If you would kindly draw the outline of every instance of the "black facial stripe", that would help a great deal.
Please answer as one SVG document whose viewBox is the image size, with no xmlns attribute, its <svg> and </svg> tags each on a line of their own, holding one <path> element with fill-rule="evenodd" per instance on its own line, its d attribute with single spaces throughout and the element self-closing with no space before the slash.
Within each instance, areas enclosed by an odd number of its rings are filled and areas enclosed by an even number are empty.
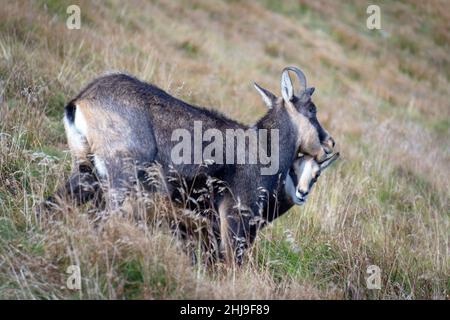
<svg viewBox="0 0 450 320">
<path fill-rule="evenodd" d="M 314 127 L 317 130 L 319 139 L 322 144 L 327 137 L 327 135 L 325 131 L 320 124 L 315 116 L 312 118 L 307 118 Z"/>
<path fill-rule="evenodd" d="M 303 115 L 308 118 L 310 117 L 309 111 L 309 103 L 303 104 L 299 102 L 295 104 L 296 109 Z"/>
<path fill-rule="evenodd" d="M 311 180 L 308 187 L 309 190 L 309 192 L 315 183 L 317 179 L 315 178 Z"/>
<path fill-rule="evenodd" d="M 310 99 L 308 102 L 304 102 L 302 103 L 297 97 L 293 97 L 293 102 L 298 112 L 305 116 L 309 121 L 311 125 L 315 128 L 318 133 L 318 136 L 321 143 L 323 143 L 328 136 L 326 132 L 322 127 L 319 122 L 316 115 L 317 109 L 313 102 Z M 311 108 L 315 111 L 313 112 L 309 112 L 310 108 Z"/>
<path fill-rule="evenodd" d="M 293 182 L 294 186 L 297 186 L 298 182 L 298 178 L 296 174 L 295 175 L 294 170 L 290 170 L 289 173 L 290 176 Z"/>
</svg>

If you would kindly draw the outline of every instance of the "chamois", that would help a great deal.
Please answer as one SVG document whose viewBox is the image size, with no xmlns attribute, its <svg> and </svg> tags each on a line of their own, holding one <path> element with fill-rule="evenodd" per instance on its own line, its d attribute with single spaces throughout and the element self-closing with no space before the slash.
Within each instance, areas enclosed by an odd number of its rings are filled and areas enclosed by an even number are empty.
<svg viewBox="0 0 450 320">
<path fill-rule="evenodd" d="M 131 185 L 136 182 L 135 176 L 145 182 L 145 170 L 140 170 L 158 162 L 166 178 L 174 170 L 190 183 L 200 175 L 214 177 L 225 182 L 228 190 L 216 198 L 215 205 L 220 216 L 222 247 L 226 260 L 241 262 L 244 250 L 254 240 L 257 230 L 266 218 L 263 213 L 264 203 L 276 191 L 280 181 L 284 180 L 299 152 L 309 155 L 319 162 L 331 152 L 334 146 L 334 140 L 316 119 L 316 107 L 311 99 L 314 89 L 306 87 L 306 77 L 298 68 L 288 67 L 283 70 L 281 80 L 281 98 L 255 84 L 269 110 L 254 126 L 247 126 L 232 120 L 219 113 L 189 104 L 173 97 L 157 87 L 125 74 L 110 74 L 96 79 L 83 89 L 80 94 L 65 106 L 64 124 L 69 146 L 74 159 L 73 171 L 67 184 L 57 194 L 77 198 L 80 203 L 90 200 L 92 192 L 80 186 L 86 182 L 91 184 L 93 175 L 99 178 L 105 186 L 104 193 L 110 208 L 120 208 Z M 238 130 L 255 133 L 258 148 L 277 157 L 277 170 L 270 174 L 261 174 L 268 163 L 239 163 L 239 156 L 250 159 L 256 150 L 249 150 L 250 139 L 245 139 L 243 151 L 232 145 L 234 163 L 214 163 L 205 167 L 188 161 L 178 162 L 173 161 L 173 151 L 179 142 L 173 139 L 174 131 L 188 133 L 189 139 L 196 134 L 195 123 L 200 123 L 203 134 L 209 130 L 226 135 L 227 130 Z M 289 73 L 295 73 L 301 84 L 301 88 L 295 92 Z M 272 136 L 263 138 L 257 132 L 275 130 L 277 139 L 272 140 Z M 228 146 L 222 150 L 215 149 L 215 157 L 219 151 L 223 158 L 227 157 Z M 170 196 L 177 190 L 168 182 Z M 203 140 L 201 144 L 202 150 L 209 145 Z M 267 197 L 260 195 L 262 189 Z M 194 159 L 198 155 L 194 149 Z M 277 153 L 279 146 L 283 149 Z"/>
</svg>

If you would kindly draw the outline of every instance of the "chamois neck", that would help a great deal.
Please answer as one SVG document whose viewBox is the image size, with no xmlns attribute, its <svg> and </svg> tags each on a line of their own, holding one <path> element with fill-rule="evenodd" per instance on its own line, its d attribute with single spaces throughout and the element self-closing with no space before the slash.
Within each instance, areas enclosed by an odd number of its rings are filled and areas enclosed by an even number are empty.
<svg viewBox="0 0 450 320">
<path fill-rule="evenodd" d="M 264 214 L 269 221 L 273 220 L 277 216 L 283 214 L 292 207 L 288 201 L 284 192 L 284 184 L 279 182 L 284 182 L 289 170 L 295 159 L 297 151 L 297 142 L 298 132 L 294 126 L 288 114 L 284 108 L 280 108 L 277 110 L 271 110 L 263 117 L 258 122 L 255 126 L 258 129 L 264 129 L 268 130 L 277 129 L 279 134 L 279 141 L 275 142 L 279 145 L 278 171 L 277 174 L 262 176 L 262 183 L 263 187 L 278 195 L 280 199 L 279 203 L 273 201 L 275 198 L 271 196 L 268 203 L 264 203 Z M 270 141 L 269 146 L 272 145 L 272 141 Z M 270 133 L 268 136 L 271 137 Z"/>
<path fill-rule="evenodd" d="M 263 129 L 270 130 L 275 129 L 279 131 L 280 154 L 280 169 L 287 171 L 290 167 L 296 156 L 297 138 L 298 133 L 292 124 L 286 109 L 280 107 L 276 107 L 270 110 L 253 126 L 257 129 Z"/>
<path fill-rule="evenodd" d="M 277 109 L 273 108 L 268 111 L 262 118 L 260 118 L 254 126 L 258 129 L 278 129 L 279 125 L 279 117 L 278 113 L 279 113 Z"/>
</svg>

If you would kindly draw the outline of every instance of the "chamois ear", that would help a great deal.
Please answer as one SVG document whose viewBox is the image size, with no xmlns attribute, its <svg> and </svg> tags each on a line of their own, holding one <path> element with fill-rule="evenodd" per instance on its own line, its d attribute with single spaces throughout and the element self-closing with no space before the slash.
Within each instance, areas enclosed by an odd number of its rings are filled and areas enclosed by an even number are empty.
<svg viewBox="0 0 450 320">
<path fill-rule="evenodd" d="M 312 96 L 315 90 L 315 87 L 309 87 L 311 88 L 307 88 L 305 92 L 310 96 Z"/>
<path fill-rule="evenodd" d="M 320 170 L 322 171 L 328 167 L 330 165 L 336 160 L 339 158 L 340 154 L 337 152 L 332 156 L 323 161 L 319 164 L 320 166 Z"/>
<path fill-rule="evenodd" d="M 294 90 L 293 85 L 291 79 L 289 75 L 289 70 L 285 69 L 282 74 L 281 81 L 281 90 L 282 96 L 285 102 L 290 102 L 294 96 Z"/>
<path fill-rule="evenodd" d="M 260 86 L 255 82 L 254 81 L 254 86 L 255 88 L 261 96 L 264 103 L 269 109 L 273 108 L 275 104 L 277 97 L 269 91 L 265 89 Z"/>
</svg>

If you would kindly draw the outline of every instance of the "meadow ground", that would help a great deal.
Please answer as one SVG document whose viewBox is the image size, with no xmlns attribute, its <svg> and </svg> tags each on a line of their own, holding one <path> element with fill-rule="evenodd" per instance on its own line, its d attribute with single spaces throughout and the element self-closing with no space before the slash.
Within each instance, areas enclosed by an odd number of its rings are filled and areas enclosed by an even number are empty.
<svg viewBox="0 0 450 320">
<path fill-rule="evenodd" d="M 33 1 L 1 1 L 0 10 L 0 298 L 63 299 L 153 298 L 388 299 L 448 299 L 450 287 L 449 251 L 450 105 L 450 11 L 445 0 L 380 2 L 382 31 L 366 29 L 366 1 L 326 1 L 322 0 L 280 1 L 271 0 L 251 1 L 79 1 L 82 23 L 80 31 L 66 29 L 66 8 L 72 1 Z M 280 72 L 287 64 L 301 67 L 316 90 L 314 99 L 319 109 L 319 119 L 337 141 L 343 158 L 321 177 L 306 206 L 296 208 L 265 229 L 259 236 L 243 268 L 208 270 L 201 265 L 193 265 L 169 232 L 162 227 L 139 223 L 130 218 L 111 218 L 100 231 L 93 226 L 89 205 L 82 208 L 63 206 L 57 219 L 36 219 L 33 207 L 62 184 L 69 174 L 71 162 L 61 120 L 64 106 L 87 82 L 105 71 L 121 70 L 158 85 L 173 95 L 195 104 L 211 107 L 245 123 L 252 123 L 266 111 L 252 85 L 253 80 L 278 93 Z M 74 264 L 81 266 L 82 291 L 73 291 L 66 288 L 66 267 Z M 380 291 L 366 288 L 367 268 L 370 264 L 381 267 L 382 284 Z M 153 212 L 168 210 L 161 201 Z"/>
</svg>

